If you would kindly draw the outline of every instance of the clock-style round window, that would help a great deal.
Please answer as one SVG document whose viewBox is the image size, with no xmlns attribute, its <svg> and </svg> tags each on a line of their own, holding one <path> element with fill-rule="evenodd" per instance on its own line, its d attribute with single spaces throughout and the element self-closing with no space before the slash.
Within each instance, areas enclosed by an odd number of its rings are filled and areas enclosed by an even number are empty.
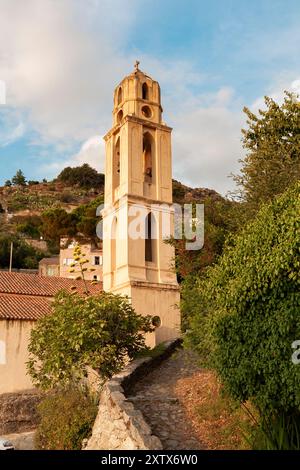
<svg viewBox="0 0 300 470">
<path fill-rule="evenodd" d="M 141 110 L 143 116 L 147 118 L 151 118 L 152 114 L 152 111 L 150 107 L 148 106 L 143 106 Z"/>
</svg>

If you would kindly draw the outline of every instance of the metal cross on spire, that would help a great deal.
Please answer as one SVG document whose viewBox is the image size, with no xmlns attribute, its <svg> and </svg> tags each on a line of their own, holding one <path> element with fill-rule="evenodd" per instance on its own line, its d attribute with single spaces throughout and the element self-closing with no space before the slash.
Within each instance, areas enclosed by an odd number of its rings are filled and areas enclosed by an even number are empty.
<svg viewBox="0 0 300 470">
<path fill-rule="evenodd" d="M 138 70 L 139 72 L 139 65 L 140 63 L 137 59 L 134 66 L 135 68 L 136 73 Z"/>
</svg>

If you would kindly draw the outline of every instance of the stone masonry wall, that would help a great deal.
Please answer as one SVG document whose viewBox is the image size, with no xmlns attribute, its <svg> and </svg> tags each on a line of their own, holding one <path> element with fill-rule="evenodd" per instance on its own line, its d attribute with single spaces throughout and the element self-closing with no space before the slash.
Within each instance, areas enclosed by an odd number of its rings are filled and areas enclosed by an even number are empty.
<svg viewBox="0 0 300 470">
<path fill-rule="evenodd" d="M 161 450 L 163 447 L 159 438 L 153 435 L 150 427 L 145 421 L 141 411 L 135 409 L 134 404 L 128 401 L 126 397 L 133 385 L 144 376 L 156 367 L 165 359 L 170 356 L 179 344 L 179 340 L 165 343 L 165 348 L 162 354 L 154 358 L 148 358 L 136 360 L 132 362 L 120 373 L 112 377 L 112 379 L 105 384 L 101 393 L 98 412 L 93 428 L 92 435 L 85 446 L 85 450 Z"/>
<path fill-rule="evenodd" d="M 36 409 L 43 395 L 35 390 L 30 390 L 28 391 L 13 393 L 9 393 L 0 395 L 0 435 L 19 432 L 29 431 L 35 428 L 38 423 L 38 417 Z"/>
</svg>

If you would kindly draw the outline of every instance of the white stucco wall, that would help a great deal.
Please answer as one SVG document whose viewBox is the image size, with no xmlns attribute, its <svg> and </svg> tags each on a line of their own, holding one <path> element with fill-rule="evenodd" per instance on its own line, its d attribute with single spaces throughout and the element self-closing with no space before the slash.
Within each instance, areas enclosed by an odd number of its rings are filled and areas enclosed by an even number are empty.
<svg viewBox="0 0 300 470">
<path fill-rule="evenodd" d="M 31 329 L 34 327 L 35 322 L 31 321 L 17 320 L 0 320 L 0 394 L 5 393 L 10 393 L 29 389 L 33 387 L 31 381 L 26 372 L 26 363 L 28 359 L 28 352 L 27 348 Z"/>
</svg>

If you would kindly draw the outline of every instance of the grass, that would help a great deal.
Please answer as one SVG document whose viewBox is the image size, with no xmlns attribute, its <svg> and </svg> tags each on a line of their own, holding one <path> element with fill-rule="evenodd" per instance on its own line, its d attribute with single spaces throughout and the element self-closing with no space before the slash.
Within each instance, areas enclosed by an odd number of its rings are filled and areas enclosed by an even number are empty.
<svg viewBox="0 0 300 470">
<path fill-rule="evenodd" d="M 251 448 L 247 438 L 251 433 L 252 429 L 252 423 L 248 415 L 240 405 L 225 394 L 213 371 L 206 370 L 202 370 L 190 376 L 182 379 L 177 383 L 176 389 L 176 393 L 193 425 L 195 431 L 205 448 L 211 450 L 242 450 Z"/>
<path fill-rule="evenodd" d="M 166 345 L 163 343 L 158 344 L 155 348 L 149 349 L 145 349 L 142 351 L 136 354 L 135 359 L 145 358 L 148 357 L 155 358 L 161 355 L 166 349 Z"/>
</svg>

